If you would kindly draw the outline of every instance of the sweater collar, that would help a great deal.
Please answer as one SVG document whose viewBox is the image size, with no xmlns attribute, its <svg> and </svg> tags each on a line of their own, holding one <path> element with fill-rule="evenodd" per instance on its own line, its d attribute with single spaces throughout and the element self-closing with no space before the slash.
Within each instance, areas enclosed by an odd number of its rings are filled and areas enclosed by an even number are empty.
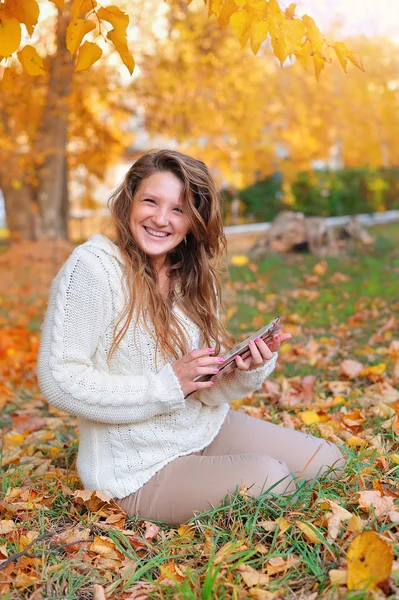
<svg viewBox="0 0 399 600">
<path fill-rule="evenodd" d="M 119 247 L 110 239 L 106 236 L 98 233 L 93 235 L 87 240 L 86 244 L 91 247 L 102 250 L 117 259 L 121 264 L 125 264 L 125 260 Z"/>
</svg>

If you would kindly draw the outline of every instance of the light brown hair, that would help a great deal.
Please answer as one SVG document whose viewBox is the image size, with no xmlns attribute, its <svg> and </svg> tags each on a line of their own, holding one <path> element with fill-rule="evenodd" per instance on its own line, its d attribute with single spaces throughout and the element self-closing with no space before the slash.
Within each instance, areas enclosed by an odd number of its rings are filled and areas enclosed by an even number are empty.
<svg viewBox="0 0 399 600">
<path fill-rule="evenodd" d="M 200 329 L 204 346 L 215 347 L 215 355 L 220 354 L 222 346 L 228 350 L 234 343 L 234 338 L 229 335 L 218 317 L 218 310 L 223 308 L 221 297 L 220 268 L 221 260 L 226 252 L 226 240 L 223 230 L 221 199 L 213 179 L 203 162 L 173 150 L 159 150 L 146 153 L 135 162 L 127 173 L 123 181 L 108 201 L 116 237 L 115 241 L 125 260 L 124 287 L 128 292 L 125 305 L 114 330 L 114 339 L 108 357 L 109 361 L 127 331 L 136 310 L 135 331 L 140 318 L 143 325 L 152 336 L 164 359 L 180 358 L 175 346 L 183 356 L 192 349 L 187 347 L 185 332 L 172 310 L 174 302 Z M 138 246 L 132 236 L 129 224 L 133 199 L 142 181 L 155 172 L 171 172 L 183 183 L 182 197 L 185 213 L 190 224 L 186 239 L 170 252 L 168 273 L 171 282 L 167 299 L 162 295 L 157 286 L 157 275 L 146 255 Z M 147 325 L 145 317 L 146 309 L 155 329 L 154 333 Z M 118 330 L 119 326 L 124 320 L 123 326 Z"/>
</svg>

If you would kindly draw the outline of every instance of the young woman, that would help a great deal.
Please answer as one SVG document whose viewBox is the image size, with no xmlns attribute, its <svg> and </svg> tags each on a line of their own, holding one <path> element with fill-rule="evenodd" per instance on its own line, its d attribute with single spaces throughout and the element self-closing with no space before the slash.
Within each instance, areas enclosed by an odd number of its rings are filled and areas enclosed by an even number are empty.
<svg viewBox="0 0 399 600">
<path fill-rule="evenodd" d="M 86 489 L 98 489 L 114 498 L 128 514 L 176 525 L 216 504 L 243 483 L 253 497 L 266 492 L 280 493 L 294 489 L 295 476 L 310 479 L 330 468 L 344 465 L 340 450 L 326 441 L 232 411 L 228 403 L 258 390 L 275 367 L 279 345 L 292 336 L 282 332 L 269 348 L 262 339 L 252 344 L 250 358 L 238 360 L 231 373 L 217 372 L 222 353 L 234 343 L 219 319 L 221 291 L 217 264 L 225 249 L 220 200 L 214 183 L 204 163 L 175 151 L 163 150 L 146 154 L 136 161 L 109 202 L 116 230 L 115 242 L 98 233 L 74 250 L 53 281 L 43 324 L 38 362 L 38 380 L 42 392 L 50 404 L 78 417 L 79 431 L 78 473 Z M 214 374 L 210 382 L 194 382 L 197 375 Z"/>
</svg>

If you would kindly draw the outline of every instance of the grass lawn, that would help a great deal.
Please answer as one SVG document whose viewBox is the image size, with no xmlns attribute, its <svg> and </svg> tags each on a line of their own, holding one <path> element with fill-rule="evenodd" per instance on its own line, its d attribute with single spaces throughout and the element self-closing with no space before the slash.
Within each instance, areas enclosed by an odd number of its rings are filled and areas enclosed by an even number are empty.
<svg viewBox="0 0 399 600">
<path fill-rule="evenodd" d="M 41 320 L 45 309 L 49 283 L 67 254 L 59 262 L 26 254 L 18 264 L 4 262 L 0 295 L 0 425 L 2 429 L 0 519 L 0 599 L 65 599 L 106 598 L 143 600 L 147 598 L 183 599 L 328 599 L 399 598 L 399 249 L 399 223 L 371 229 L 376 236 L 376 248 L 362 250 L 352 244 L 342 256 L 322 259 L 307 255 L 269 255 L 240 267 L 231 264 L 224 280 L 226 325 L 239 339 L 279 314 L 294 338 L 282 348 L 278 365 L 270 380 L 251 398 L 234 401 L 233 407 L 250 415 L 307 432 L 340 444 L 349 461 L 339 481 L 319 480 L 311 484 L 302 482 L 293 496 L 250 499 L 243 488 L 226 503 L 198 516 L 178 530 L 129 518 L 99 495 L 82 495 L 74 467 L 78 443 L 76 421 L 46 404 L 38 389 L 35 370 Z M 230 241 L 229 257 L 243 253 L 238 240 Z"/>
</svg>

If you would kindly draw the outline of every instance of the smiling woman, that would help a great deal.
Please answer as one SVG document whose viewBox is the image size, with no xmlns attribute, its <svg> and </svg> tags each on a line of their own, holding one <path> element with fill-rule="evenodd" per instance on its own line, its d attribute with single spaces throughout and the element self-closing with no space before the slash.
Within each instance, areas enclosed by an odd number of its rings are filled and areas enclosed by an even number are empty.
<svg viewBox="0 0 399 600">
<path fill-rule="evenodd" d="M 115 224 L 116 240 L 97 234 L 75 249 L 53 281 L 42 331 L 37 371 L 40 388 L 50 404 L 78 417 L 80 436 L 77 469 L 85 489 L 97 489 L 113 497 L 128 514 L 178 524 L 219 502 L 238 485 L 245 484 L 251 496 L 295 490 L 295 477 L 307 479 L 344 462 L 340 451 L 328 442 L 231 411 L 228 403 L 257 391 L 275 367 L 279 346 L 292 335 L 282 332 L 267 344 L 259 337 L 250 344 L 250 356 L 238 359 L 230 372 L 217 369 L 225 360 L 218 354 L 234 343 L 220 319 L 221 291 L 218 263 L 225 249 L 221 201 L 205 163 L 174 151 L 162 150 L 144 155 L 130 169 L 109 202 Z M 204 375 L 212 376 L 211 380 L 198 380 Z"/>
<path fill-rule="evenodd" d="M 184 212 L 184 206 L 182 197 L 183 191 L 183 183 L 171 172 L 157 172 L 143 180 L 133 199 L 130 217 L 130 230 L 137 244 L 143 252 L 145 252 L 157 273 L 159 279 L 163 278 L 167 266 L 167 258 L 171 250 L 177 246 L 185 239 L 189 229 L 189 221 Z"/>
</svg>

